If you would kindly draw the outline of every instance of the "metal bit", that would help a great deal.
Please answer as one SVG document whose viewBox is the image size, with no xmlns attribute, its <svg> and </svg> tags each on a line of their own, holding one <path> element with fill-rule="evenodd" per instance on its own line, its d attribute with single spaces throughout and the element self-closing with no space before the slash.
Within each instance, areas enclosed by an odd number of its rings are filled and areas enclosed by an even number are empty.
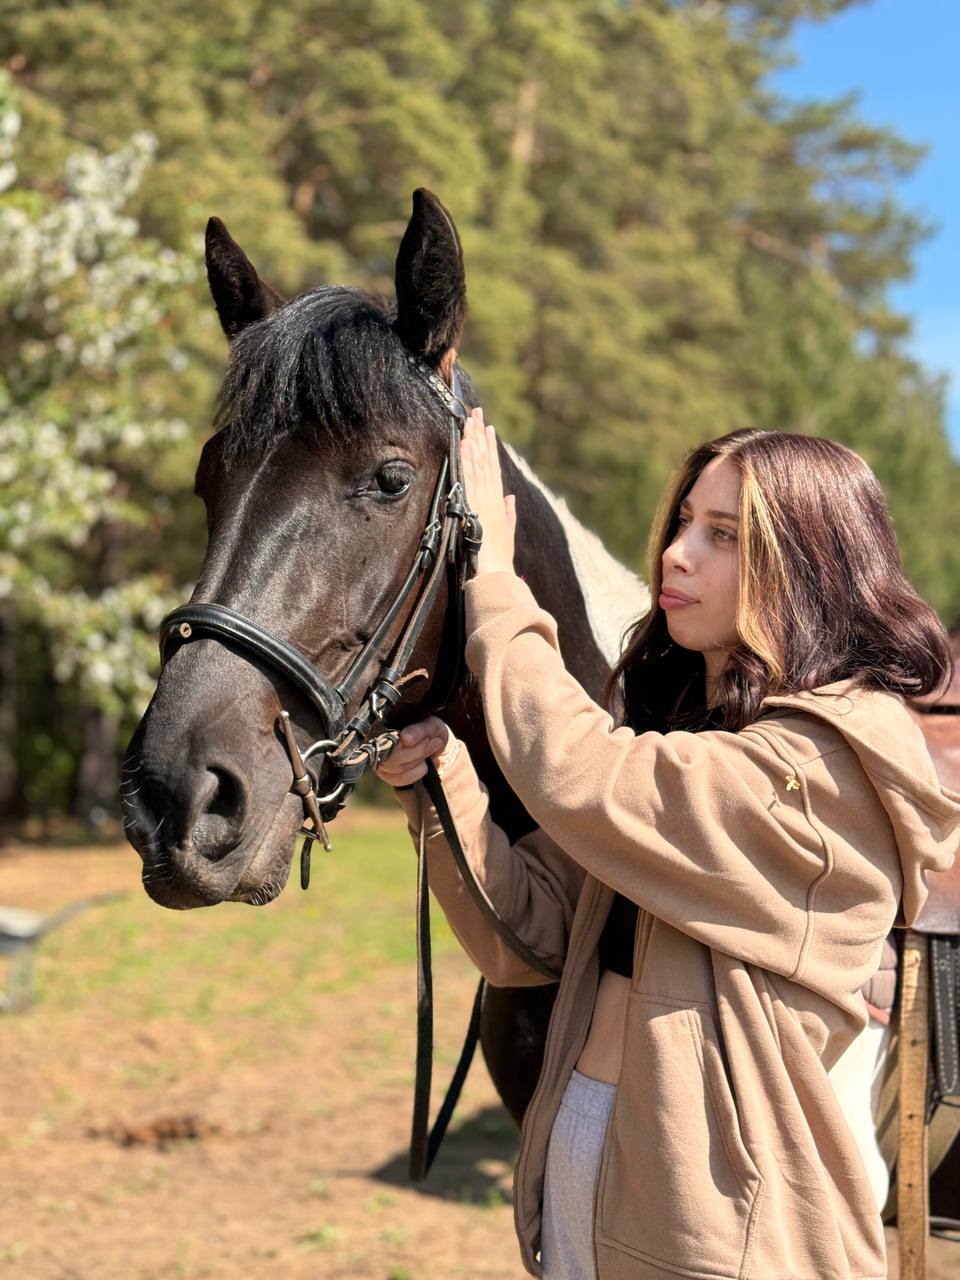
<svg viewBox="0 0 960 1280">
<path fill-rule="evenodd" d="M 293 730 L 289 712 L 282 709 L 279 716 L 294 774 L 294 786 L 299 794 L 303 794 L 302 787 L 303 783 L 312 788 Z"/>
<path fill-rule="evenodd" d="M 332 846 L 321 815 L 315 794 L 312 789 L 304 795 L 304 801 L 314 825 L 315 833 L 315 838 L 319 837 L 323 845 L 325 851 L 329 852 Z"/>
<path fill-rule="evenodd" d="M 300 796 L 314 826 L 314 830 L 302 826 L 300 832 L 305 837 L 301 852 L 301 863 L 300 880 L 302 889 L 306 890 L 309 886 L 312 845 L 318 838 L 322 843 L 325 851 L 330 851 L 332 846 L 322 818 L 313 785 L 295 737 L 289 714 L 285 709 L 280 711 L 280 723 L 284 734 L 293 772 L 293 784 L 291 789 Z"/>
</svg>

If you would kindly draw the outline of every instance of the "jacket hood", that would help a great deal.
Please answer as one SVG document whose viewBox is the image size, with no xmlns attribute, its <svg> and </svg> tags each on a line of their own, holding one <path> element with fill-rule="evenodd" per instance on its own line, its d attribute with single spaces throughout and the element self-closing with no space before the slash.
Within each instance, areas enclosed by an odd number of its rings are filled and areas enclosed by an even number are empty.
<svg viewBox="0 0 960 1280">
<path fill-rule="evenodd" d="M 914 924 L 927 896 L 926 873 L 949 871 L 960 851 L 960 793 L 941 784 L 920 727 L 907 708 L 903 697 L 893 692 L 856 688 L 849 679 L 825 685 L 815 690 L 764 698 L 762 708 L 788 708 L 817 715 L 837 728 L 854 751 L 872 783 L 892 825 L 899 850 L 903 876 L 902 924 Z"/>
</svg>

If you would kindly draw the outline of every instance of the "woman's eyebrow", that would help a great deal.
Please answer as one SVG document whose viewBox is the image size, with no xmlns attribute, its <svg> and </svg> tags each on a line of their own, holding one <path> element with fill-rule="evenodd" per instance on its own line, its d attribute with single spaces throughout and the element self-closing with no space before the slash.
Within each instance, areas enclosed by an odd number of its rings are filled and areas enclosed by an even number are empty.
<svg viewBox="0 0 960 1280">
<path fill-rule="evenodd" d="M 731 520 L 735 523 L 738 522 L 738 517 L 736 514 L 714 509 L 710 509 L 705 512 L 707 517 L 716 518 L 723 518 Z M 691 505 L 687 499 L 682 499 L 680 503 L 680 507 L 690 507 Z"/>
</svg>

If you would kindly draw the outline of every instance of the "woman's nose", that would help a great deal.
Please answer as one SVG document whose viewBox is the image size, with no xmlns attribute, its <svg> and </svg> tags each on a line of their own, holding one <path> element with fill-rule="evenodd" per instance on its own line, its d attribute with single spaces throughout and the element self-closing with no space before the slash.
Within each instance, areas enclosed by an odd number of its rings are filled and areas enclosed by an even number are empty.
<svg viewBox="0 0 960 1280">
<path fill-rule="evenodd" d="M 665 550 L 662 557 L 662 568 L 664 572 L 671 571 L 689 572 L 690 566 L 685 540 L 679 535 Z"/>
</svg>

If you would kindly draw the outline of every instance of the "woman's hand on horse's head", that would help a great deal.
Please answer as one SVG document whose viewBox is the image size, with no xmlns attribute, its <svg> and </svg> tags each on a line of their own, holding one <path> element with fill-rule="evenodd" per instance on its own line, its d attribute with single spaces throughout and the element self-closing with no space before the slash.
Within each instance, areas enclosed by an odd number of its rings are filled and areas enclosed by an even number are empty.
<svg viewBox="0 0 960 1280">
<path fill-rule="evenodd" d="M 513 495 L 504 496 L 496 435 L 493 427 L 484 425 L 482 410 L 475 407 L 465 424 L 461 446 L 462 471 L 467 501 L 479 518 L 482 528 L 482 542 L 478 558 L 477 573 L 484 574 L 500 571 L 514 572 L 514 559 L 516 518 L 515 499 Z"/>
<path fill-rule="evenodd" d="M 426 760 L 433 756 L 435 764 L 449 742 L 453 741 L 450 731 L 445 723 L 436 716 L 430 716 L 423 720 L 410 724 L 400 731 L 398 745 L 391 754 L 376 770 L 378 776 L 385 782 L 394 787 L 409 785 L 426 775 Z"/>
</svg>

